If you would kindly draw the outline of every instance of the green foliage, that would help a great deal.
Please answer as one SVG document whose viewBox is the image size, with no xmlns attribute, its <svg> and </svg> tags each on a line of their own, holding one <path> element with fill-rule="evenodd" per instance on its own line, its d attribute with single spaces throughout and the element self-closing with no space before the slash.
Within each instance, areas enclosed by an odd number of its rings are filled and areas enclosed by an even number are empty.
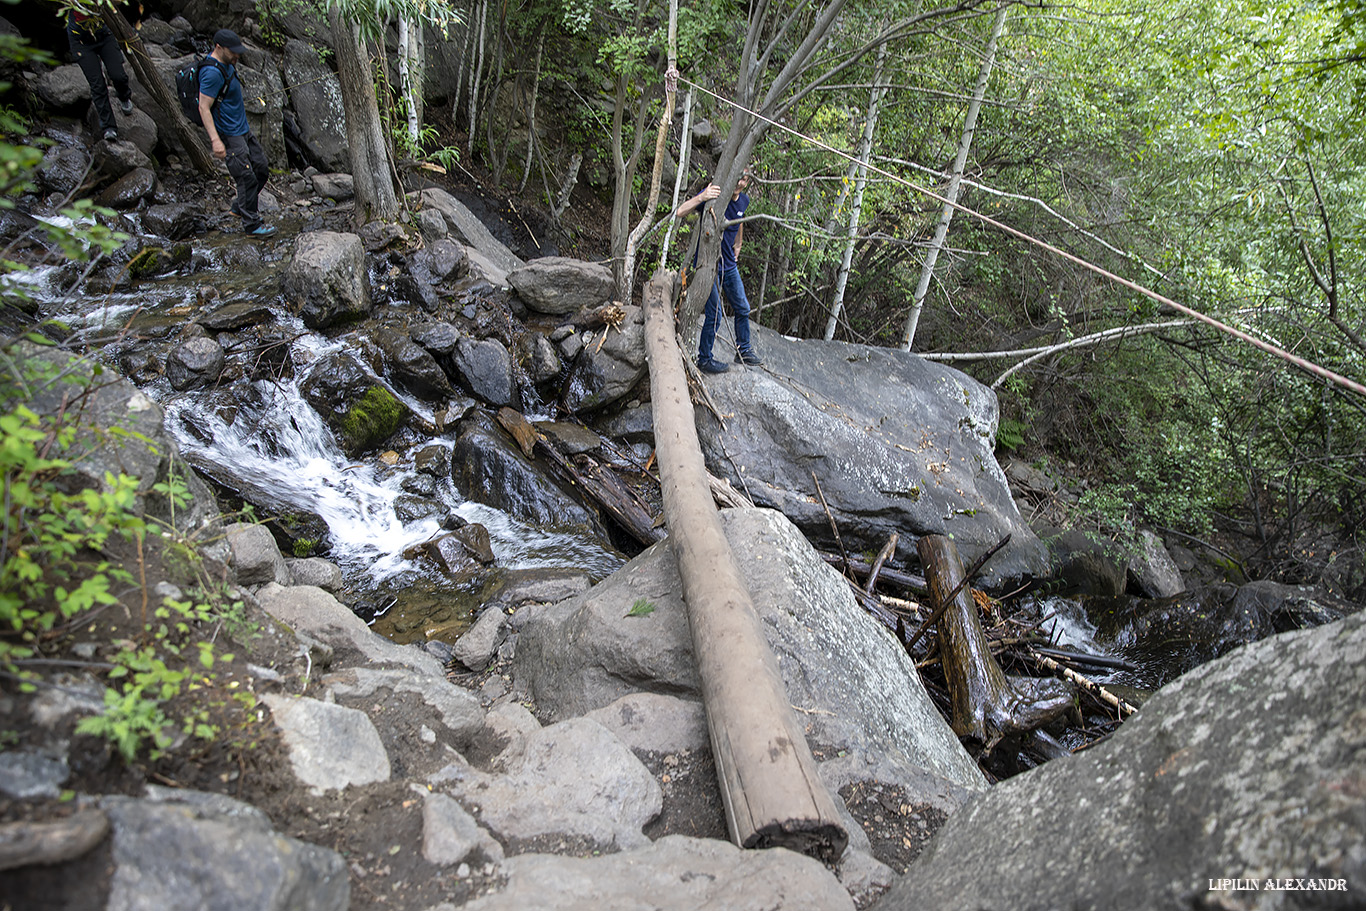
<svg viewBox="0 0 1366 911">
<path fill-rule="evenodd" d="M 628 617 L 635 617 L 646 616 L 655 611 L 655 605 L 647 599 L 642 598 L 637 599 L 625 616 Z"/>
</svg>

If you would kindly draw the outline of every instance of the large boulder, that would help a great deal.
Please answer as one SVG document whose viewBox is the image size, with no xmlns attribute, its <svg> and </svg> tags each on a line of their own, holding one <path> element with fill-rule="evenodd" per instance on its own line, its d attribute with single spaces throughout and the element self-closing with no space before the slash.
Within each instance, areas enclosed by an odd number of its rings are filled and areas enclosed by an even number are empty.
<svg viewBox="0 0 1366 911">
<path fill-rule="evenodd" d="M 570 412 L 591 411 L 619 401 L 630 393 L 648 370 L 645 354 L 643 311 L 636 306 L 626 306 L 624 320 L 617 326 L 610 326 L 586 334 L 583 347 L 574 366 L 570 382 L 564 394 L 564 405 Z"/>
<path fill-rule="evenodd" d="M 103 191 L 96 198 L 96 204 L 120 210 L 136 208 L 142 201 L 153 193 L 157 185 L 157 178 L 152 170 L 145 168 L 137 168 L 124 175 Z"/>
<path fill-rule="evenodd" d="M 172 790 L 152 786 L 152 800 L 108 795 L 100 801 L 112 828 L 110 856 L 112 870 L 107 907 L 112 909 L 189 908 L 214 909 L 251 908 L 263 911 L 345 911 L 351 902 L 347 861 L 335 851 L 278 834 L 263 811 L 225 796 L 188 790 Z"/>
<path fill-rule="evenodd" d="M 373 335 L 376 344 L 383 352 L 388 368 L 387 374 L 399 384 L 421 398 L 428 399 L 440 399 L 449 397 L 454 391 L 447 377 L 430 353 L 407 334 L 391 328 L 382 328 Z"/>
<path fill-rule="evenodd" d="M 969 911 L 1029 908 L 1356 908 L 1366 885 L 1366 714 L 1359 697 L 1366 685 L 1366 615 L 1359 614 L 1320 628 L 1286 634 L 1241 649 L 1193 671 L 1160 691 L 1109 740 L 1083 753 L 1052 762 L 1004 782 L 953 816 L 929 847 L 875 907 L 876 911 L 929 908 Z"/>
<path fill-rule="evenodd" d="M 300 385 L 301 395 L 337 434 L 343 450 L 353 457 L 378 445 L 400 428 L 409 415 L 409 409 L 399 400 L 353 356 L 344 352 L 336 352 L 322 358 L 313 365 Z"/>
<path fill-rule="evenodd" d="M 179 391 L 210 386 L 217 382 L 225 364 L 224 351 L 217 341 L 206 336 L 200 336 L 189 340 L 173 348 L 167 357 L 166 376 L 173 389 Z"/>
<path fill-rule="evenodd" d="M 508 274 L 508 281 L 528 308 L 542 313 L 558 315 L 570 314 L 584 307 L 595 307 L 610 301 L 615 291 L 611 270 L 600 264 L 556 256 L 536 259 Z"/>
<path fill-rule="evenodd" d="M 1313 589 L 1262 580 L 1238 586 L 1222 583 L 1198 587 L 1167 598 L 1151 599 L 1127 597 L 1085 599 L 1086 618 L 1096 627 L 1095 641 L 1105 649 L 1139 666 L 1131 680 L 1153 688 L 1240 646 L 1285 631 L 1322 624 L 1342 617 L 1342 605 L 1327 602 Z"/>
<path fill-rule="evenodd" d="M 516 389 L 511 356 L 501 342 L 492 338 L 480 340 L 462 336 L 457 342 L 452 358 L 458 375 L 465 386 L 478 398 L 492 405 L 500 407 L 514 405 L 516 401 Z"/>
<path fill-rule="evenodd" d="M 1151 531 L 1139 531 L 1138 552 L 1131 555 L 1126 568 L 1129 588 L 1144 597 L 1169 597 L 1185 591 L 1185 584 L 1179 569 L 1166 548 L 1161 538 Z"/>
<path fill-rule="evenodd" d="M 281 277 L 281 288 L 287 302 L 299 312 L 306 326 L 317 329 L 355 320 L 367 315 L 371 306 L 369 283 L 365 268 L 365 251 L 360 237 L 354 234 L 319 231 L 298 235 L 292 259 Z"/>
<path fill-rule="evenodd" d="M 79 66 L 73 63 L 53 68 L 38 78 L 34 85 L 34 90 L 40 100 L 48 107 L 58 110 L 72 109 L 83 102 L 88 104 L 91 99 L 89 84 Z"/>
<path fill-rule="evenodd" d="M 301 139 L 307 154 L 320 169 L 330 172 L 349 171 L 350 165 L 344 113 L 339 78 L 323 63 L 316 50 L 308 42 L 292 39 L 285 44 L 283 56 L 284 72 Z"/>
<path fill-rule="evenodd" d="M 565 529 L 574 528 L 587 530 L 607 541 L 607 531 L 597 514 L 581 504 L 558 482 L 546 474 L 539 464 L 527 458 L 508 435 L 484 415 L 466 421 L 451 453 L 452 477 L 457 488 L 469 499 L 496 507 L 518 519 L 546 527 Z"/>
<path fill-rule="evenodd" d="M 1048 566 L 1046 550 L 1019 514 L 993 452 L 998 415 L 995 393 L 961 372 L 898 350 L 833 342 L 795 340 L 754 325 L 754 342 L 765 360 L 764 370 L 736 369 L 707 379 L 708 392 L 725 418 L 724 424 L 709 410 L 698 409 L 697 422 L 708 469 L 749 493 L 757 504 L 778 508 L 814 540 L 830 542 L 832 521 L 849 549 L 879 551 L 893 532 L 900 534 L 900 554 L 913 555 L 917 536 L 934 533 L 953 537 L 964 562 L 969 565 L 1008 534 L 1012 541 L 983 566 L 980 585 L 993 586 L 1027 575 L 1044 575 Z"/>
<path fill-rule="evenodd" d="M 825 563 L 792 524 L 773 510 L 728 510 L 721 513 L 726 534 L 755 600 L 762 626 L 775 653 L 792 704 L 801 710 L 810 744 L 825 751 L 858 757 L 859 763 L 880 760 L 898 768 L 898 783 L 918 801 L 950 810 L 967 795 L 986 786 L 978 769 L 928 698 L 911 661 L 892 635 L 856 604 L 846 581 Z M 650 548 L 587 593 L 555 605 L 521 608 L 512 620 L 521 630 L 514 658 L 514 674 L 544 716 L 554 719 L 583 715 L 636 691 L 700 696 L 700 686 L 675 557 L 668 539 Z M 642 599 L 655 609 L 641 616 L 626 616 Z"/>
<path fill-rule="evenodd" d="M 418 208 L 436 210 L 446 220 L 453 236 L 469 248 L 470 261 L 494 286 L 507 287 L 507 274 L 524 264 L 507 246 L 497 239 L 471 210 L 452 195 L 441 189 L 429 188 L 421 191 L 415 201 Z"/>
</svg>

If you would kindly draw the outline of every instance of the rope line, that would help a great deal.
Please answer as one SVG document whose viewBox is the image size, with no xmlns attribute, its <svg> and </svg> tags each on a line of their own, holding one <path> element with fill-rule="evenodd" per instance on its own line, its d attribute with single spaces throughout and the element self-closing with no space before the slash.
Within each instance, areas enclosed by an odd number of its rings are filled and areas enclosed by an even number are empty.
<svg viewBox="0 0 1366 911">
<path fill-rule="evenodd" d="M 1366 398 L 1366 386 L 1213 318 L 1031 235 L 949 199 L 869 162 L 865 164 L 852 155 L 747 108 L 680 75 L 679 81 L 691 86 L 725 104 L 783 131 L 809 144 L 852 162 L 864 165 L 870 170 L 943 204 L 1047 251 L 1118 284 L 1287 361 L 1292 364 Z"/>
</svg>

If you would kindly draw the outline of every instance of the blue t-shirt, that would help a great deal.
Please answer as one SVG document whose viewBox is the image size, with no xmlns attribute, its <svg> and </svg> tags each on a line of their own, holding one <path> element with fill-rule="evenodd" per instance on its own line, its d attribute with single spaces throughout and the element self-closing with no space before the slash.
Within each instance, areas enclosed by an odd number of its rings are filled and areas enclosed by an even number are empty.
<svg viewBox="0 0 1366 911">
<path fill-rule="evenodd" d="M 738 223 L 729 225 L 724 229 L 721 247 L 721 259 L 719 265 L 723 268 L 737 266 L 734 244 L 740 227 Z M 725 218 L 728 222 L 743 218 L 749 204 L 750 199 L 746 193 L 740 192 L 738 196 L 730 201 L 725 210 Z"/>
<path fill-rule="evenodd" d="M 248 134 L 251 130 L 247 121 L 240 77 L 236 78 L 235 66 L 209 60 L 200 68 L 199 83 L 201 93 L 215 99 L 224 86 L 224 69 L 230 76 L 227 89 L 212 109 L 214 123 L 220 135 L 239 136 Z"/>
</svg>

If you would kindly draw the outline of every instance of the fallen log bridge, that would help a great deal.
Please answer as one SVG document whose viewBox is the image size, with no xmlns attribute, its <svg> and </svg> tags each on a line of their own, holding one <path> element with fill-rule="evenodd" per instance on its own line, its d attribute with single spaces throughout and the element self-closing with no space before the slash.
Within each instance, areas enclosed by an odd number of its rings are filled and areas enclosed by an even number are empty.
<svg viewBox="0 0 1366 911">
<path fill-rule="evenodd" d="M 678 564 L 699 673 L 710 737 L 731 837 L 739 847 L 784 847 L 831 860 L 839 858 L 849 840 L 834 801 L 818 774 L 816 764 L 789 701 L 774 656 L 764 636 L 747 589 L 723 531 L 702 457 L 682 358 L 676 341 L 672 309 L 673 274 L 661 270 L 647 283 L 643 293 L 657 455 L 669 541 Z"/>
</svg>

